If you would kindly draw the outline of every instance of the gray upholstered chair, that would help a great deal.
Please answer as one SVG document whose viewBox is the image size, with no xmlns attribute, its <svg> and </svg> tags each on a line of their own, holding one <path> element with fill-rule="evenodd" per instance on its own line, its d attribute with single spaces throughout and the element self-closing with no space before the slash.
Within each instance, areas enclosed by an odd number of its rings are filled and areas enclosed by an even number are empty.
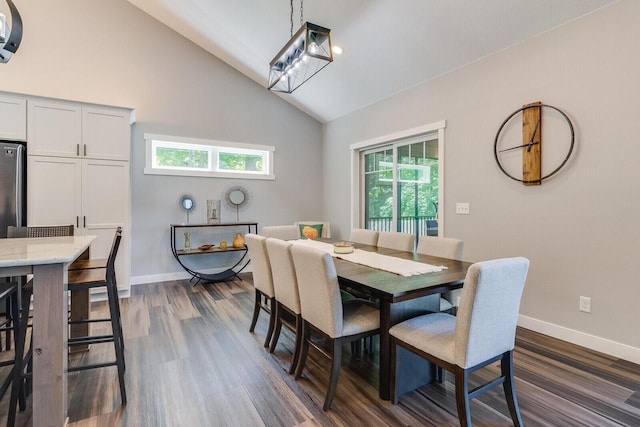
<svg viewBox="0 0 640 427">
<path fill-rule="evenodd" d="M 379 333 L 380 317 L 379 310 L 367 301 L 359 300 L 342 301 L 334 261 L 330 255 L 318 249 L 301 245 L 293 245 L 291 251 L 298 281 L 303 323 L 303 340 L 299 362 L 295 374 L 296 380 L 300 377 L 304 369 L 309 347 L 312 343 L 310 337 L 311 330 L 328 339 L 330 346 L 330 355 L 332 362 L 330 379 L 323 406 L 324 410 L 330 409 L 335 392 L 341 366 L 342 345 Z"/>
<path fill-rule="evenodd" d="M 266 226 L 262 228 L 261 234 L 266 237 L 269 238 L 269 237 L 284 240 L 296 240 L 300 238 L 300 234 L 298 226 L 293 225 L 283 225 L 281 226 Z"/>
<path fill-rule="evenodd" d="M 414 248 L 414 236 L 408 233 L 394 232 L 379 232 L 377 244 L 378 247 L 388 248 L 393 249 L 410 252 L 413 252 Z"/>
<path fill-rule="evenodd" d="M 428 314 L 407 320 L 390 328 L 392 372 L 392 401 L 397 402 L 398 397 L 395 393 L 396 345 L 406 349 L 430 361 L 438 366 L 436 378 L 442 380 L 442 367 L 454 374 L 458 415 L 461 426 L 471 426 L 470 400 L 486 390 L 498 385 L 503 385 L 507 403 L 514 425 L 521 427 L 522 423 L 515 392 L 513 372 L 513 353 L 517 320 L 521 298 L 529 266 L 529 259 L 518 257 L 475 263 L 469 269 L 466 276 L 457 317 L 443 313 Z M 469 392 L 468 378 L 471 373 L 497 361 L 501 362 L 501 375 L 496 379 Z"/>
<path fill-rule="evenodd" d="M 420 254 L 452 259 L 461 260 L 464 243 L 462 240 L 452 238 L 425 236 L 421 236 L 418 242 L 416 252 Z M 458 306 L 458 298 L 460 294 L 460 290 L 453 290 L 441 294 L 440 305 L 440 311 L 448 311 L 453 309 Z"/>
<path fill-rule="evenodd" d="M 349 241 L 366 245 L 377 246 L 379 233 L 375 230 L 364 229 L 358 228 L 354 228 L 356 229 L 352 229 Z"/>
<path fill-rule="evenodd" d="M 329 222 L 321 221 L 297 221 L 293 224 L 298 228 L 298 236 L 300 236 L 300 225 L 313 225 L 322 224 L 323 226 L 322 231 L 321 238 L 329 238 L 331 237 L 330 228 L 330 224 Z"/>
<path fill-rule="evenodd" d="M 266 348 L 271 340 L 275 322 L 275 317 L 273 313 L 275 306 L 275 296 L 271 268 L 266 245 L 266 237 L 255 234 L 249 233 L 245 235 L 245 240 L 251 261 L 254 287 L 255 291 L 255 300 L 252 321 L 250 327 L 250 332 L 254 331 L 259 315 L 261 309 L 265 310 L 269 315 L 269 322 L 264 344 Z"/>
<path fill-rule="evenodd" d="M 290 249 L 293 244 L 279 239 L 271 238 L 267 238 L 266 243 L 272 274 L 275 297 L 275 327 L 269 351 L 273 352 L 277 345 L 283 323 L 283 319 L 285 312 L 289 312 L 295 319 L 295 333 L 296 337 L 292 362 L 289 372 L 290 374 L 294 373 L 299 357 L 302 338 L 302 320 L 298 287 L 296 274 Z"/>
</svg>

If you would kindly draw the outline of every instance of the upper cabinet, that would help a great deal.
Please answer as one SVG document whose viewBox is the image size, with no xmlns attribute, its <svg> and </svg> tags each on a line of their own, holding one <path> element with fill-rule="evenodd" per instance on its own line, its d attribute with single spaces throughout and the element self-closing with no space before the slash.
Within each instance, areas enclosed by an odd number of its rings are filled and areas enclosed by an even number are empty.
<svg viewBox="0 0 640 427">
<path fill-rule="evenodd" d="M 0 140 L 26 141 L 26 99 L 22 97 L 0 94 Z"/>
<path fill-rule="evenodd" d="M 95 106 L 63 101 L 41 100 L 34 100 L 28 99 L 28 154 L 33 155 L 102 159 L 113 160 L 130 160 L 130 121 L 131 111 L 124 108 Z"/>
</svg>

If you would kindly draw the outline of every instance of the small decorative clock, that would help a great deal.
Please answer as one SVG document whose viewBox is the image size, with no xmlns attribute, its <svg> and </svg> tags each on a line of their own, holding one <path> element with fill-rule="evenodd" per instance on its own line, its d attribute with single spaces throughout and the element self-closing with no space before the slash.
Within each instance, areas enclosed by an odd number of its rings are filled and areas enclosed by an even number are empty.
<svg viewBox="0 0 640 427">
<path fill-rule="evenodd" d="M 494 156 L 500 170 L 508 177 L 525 185 L 540 185 L 542 181 L 556 174 L 566 165 L 573 151 L 575 143 L 575 134 L 573 125 L 569 117 L 559 108 L 539 102 L 525 105 L 512 113 L 503 121 L 497 132 L 494 143 Z M 545 125 L 544 141 L 545 153 L 543 168 L 543 118 Z M 521 131 L 518 123 L 522 123 Z"/>
</svg>

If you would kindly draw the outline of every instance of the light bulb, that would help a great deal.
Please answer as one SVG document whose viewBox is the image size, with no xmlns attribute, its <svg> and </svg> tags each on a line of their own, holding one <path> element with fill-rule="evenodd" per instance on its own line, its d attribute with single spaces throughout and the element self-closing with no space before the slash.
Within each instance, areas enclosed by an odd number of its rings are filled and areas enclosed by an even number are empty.
<svg viewBox="0 0 640 427">
<path fill-rule="evenodd" d="M 310 52 L 316 54 L 318 50 L 318 47 L 316 43 L 315 42 L 311 42 L 309 46 L 309 50 Z"/>
</svg>

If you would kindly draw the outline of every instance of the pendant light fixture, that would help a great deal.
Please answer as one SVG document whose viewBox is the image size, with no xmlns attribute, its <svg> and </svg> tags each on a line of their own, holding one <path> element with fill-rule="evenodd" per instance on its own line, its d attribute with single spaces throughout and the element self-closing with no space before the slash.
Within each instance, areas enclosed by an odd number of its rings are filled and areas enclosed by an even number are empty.
<svg viewBox="0 0 640 427">
<path fill-rule="evenodd" d="M 5 15 L 0 12 L 0 63 L 6 63 L 17 50 L 21 42 L 22 36 L 22 20 L 12 0 L 6 0 L 11 13 L 11 22 L 12 28 L 10 29 L 7 24 Z"/>
<path fill-rule="evenodd" d="M 300 0 L 300 29 L 293 35 L 293 0 L 291 0 L 291 13 L 290 17 L 291 27 L 291 38 L 270 63 L 269 84 L 269 89 L 276 92 L 291 93 L 327 65 L 333 61 L 330 34 L 330 30 L 321 26 L 307 22 L 303 23 L 303 0 Z"/>
</svg>

